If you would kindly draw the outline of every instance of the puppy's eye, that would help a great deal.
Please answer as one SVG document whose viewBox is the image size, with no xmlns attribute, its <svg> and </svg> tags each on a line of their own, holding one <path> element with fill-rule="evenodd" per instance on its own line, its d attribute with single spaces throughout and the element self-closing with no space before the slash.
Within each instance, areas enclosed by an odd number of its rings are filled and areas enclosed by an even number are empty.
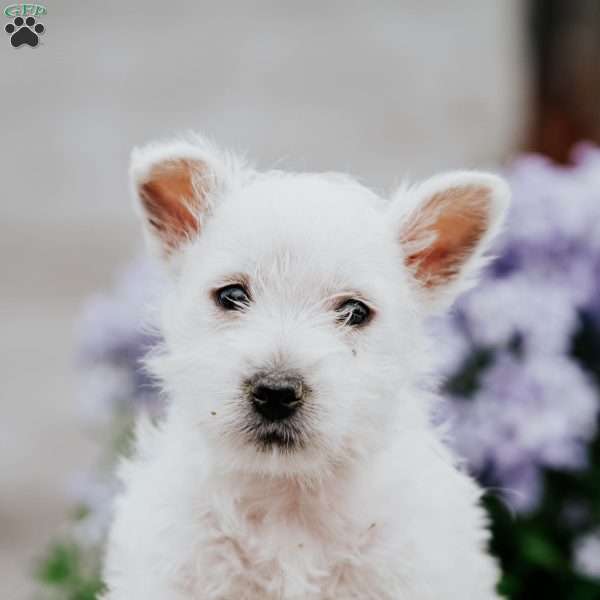
<svg viewBox="0 0 600 600">
<path fill-rule="evenodd" d="M 360 301 L 355 299 L 351 299 L 346 301 L 338 307 L 337 311 L 339 314 L 338 320 L 345 325 L 352 326 L 358 326 L 367 322 L 371 314 L 371 311 L 367 305 Z"/>
<path fill-rule="evenodd" d="M 242 285 L 237 284 L 233 284 L 224 287 L 216 291 L 215 298 L 217 304 L 227 311 L 238 311 L 242 310 L 250 304 L 250 298 L 248 293 Z"/>
</svg>

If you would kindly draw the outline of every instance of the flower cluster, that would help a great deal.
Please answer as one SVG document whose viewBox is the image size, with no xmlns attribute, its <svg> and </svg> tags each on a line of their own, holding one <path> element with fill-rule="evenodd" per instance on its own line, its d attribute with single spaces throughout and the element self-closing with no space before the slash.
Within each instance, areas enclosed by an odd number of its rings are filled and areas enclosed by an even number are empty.
<svg viewBox="0 0 600 600">
<path fill-rule="evenodd" d="M 539 156 L 523 157 L 512 167 L 510 178 L 513 194 L 513 207 L 503 236 L 495 249 L 497 259 L 486 272 L 482 284 L 464 298 L 441 328 L 448 340 L 441 367 L 447 378 L 448 416 L 455 446 L 477 476 L 490 486 L 499 486 L 512 506 L 518 510 L 529 511 L 535 508 L 540 498 L 543 468 L 567 470 L 585 468 L 587 445 L 595 434 L 599 404 L 598 391 L 589 369 L 577 357 L 576 342 L 582 327 L 593 328 L 600 320 L 600 150 L 581 147 L 576 168 L 557 167 Z"/>
<path fill-rule="evenodd" d="M 71 482 L 70 493 L 81 515 L 74 529 L 74 536 L 82 546 L 92 548 L 102 543 L 110 522 L 112 500 L 119 487 L 114 475 L 115 463 L 119 455 L 127 450 L 134 417 L 139 410 L 144 410 L 152 417 L 159 415 L 162 407 L 162 401 L 156 385 L 144 369 L 143 358 L 158 342 L 159 338 L 152 326 L 153 316 L 150 311 L 154 298 L 162 287 L 162 275 L 154 264 L 146 260 L 138 260 L 118 275 L 114 288 L 110 294 L 99 294 L 90 298 L 83 309 L 80 321 L 77 363 L 79 374 L 79 392 L 82 416 L 85 423 L 101 441 L 100 461 L 95 472 L 77 474 Z"/>
<path fill-rule="evenodd" d="M 138 260 L 119 275 L 112 293 L 94 296 L 85 304 L 80 323 L 79 351 L 77 360 L 80 371 L 80 395 L 85 421 L 95 426 L 111 425 L 116 415 L 128 415 L 141 406 L 153 412 L 159 410 L 160 402 L 156 387 L 143 368 L 142 359 L 159 339 L 152 327 L 151 302 L 162 286 L 161 274 L 154 264 L 145 260 Z"/>
</svg>

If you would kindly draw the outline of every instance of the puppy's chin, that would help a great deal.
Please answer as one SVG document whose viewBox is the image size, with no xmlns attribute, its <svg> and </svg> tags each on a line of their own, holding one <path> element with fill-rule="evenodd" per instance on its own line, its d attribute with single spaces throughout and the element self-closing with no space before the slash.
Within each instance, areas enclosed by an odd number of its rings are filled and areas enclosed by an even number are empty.
<svg viewBox="0 0 600 600">
<path fill-rule="evenodd" d="M 234 476 L 250 477 L 254 476 L 292 479 L 307 484 L 320 481 L 332 470 L 332 466 L 337 462 L 330 452 L 324 452 L 322 440 L 318 434 L 312 435 L 307 433 L 301 438 L 290 436 L 277 431 L 271 426 L 270 431 L 245 431 L 241 437 L 238 432 L 237 437 L 225 435 L 213 440 L 218 451 L 213 454 L 213 466 L 221 473 L 227 473 Z"/>
<path fill-rule="evenodd" d="M 302 442 L 292 437 L 286 435 L 279 432 L 274 431 L 267 433 L 257 435 L 255 443 L 258 450 L 262 452 L 271 452 L 276 450 L 282 453 L 291 454 L 301 450 L 303 446 Z"/>
<path fill-rule="evenodd" d="M 273 423 L 267 424 L 259 423 L 250 427 L 247 432 L 249 441 L 260 453 L 268 453 L 293 454 L 299 452 L 305 448 L 307 442 L 306 438 L 306 434 L 301 428 L 294 424 L 288 423 Z"/>
<path fill-rule="evenodd" d="M 328 438 L 311 423 L 301 418 L 277 422 L 267 422 L 250 413 L 237 421 L 229 421 L 227 429 L 219 428 L 211 429 L 208 441 L 211 448 L 211 464 L 221 473 L 293 478 L 308 482 L 319 480 L 331 470 L 331 465 L 337 463 L 335 449 L 329 442 Z"/>
</svg>

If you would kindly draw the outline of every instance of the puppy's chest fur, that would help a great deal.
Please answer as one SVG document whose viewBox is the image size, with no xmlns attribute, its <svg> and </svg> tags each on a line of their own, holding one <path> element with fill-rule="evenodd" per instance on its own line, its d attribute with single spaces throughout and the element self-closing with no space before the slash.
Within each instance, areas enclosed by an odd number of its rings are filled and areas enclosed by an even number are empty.
<svg viewBox="0 0 600 600">
<path fill-rule="evenodd" d="M 182 581 L 194 598 L 273 600 L 281 598 L 315 600 L 327 600 L 337 598 L 365 598 L 379 590 L 375 597 L 384 599 L 392 596 L 394 588 L 390 557 L 373 551 L 381 540 L 384 523 L 378 523 L 366 513 L 350 518 L 336 510 L 335 498 L 311 497 L 310 490 L 300 490 L 292 484 L 264 488 L 258 497 L 247 497 L 237 500 L 224 511 L 218 507 L 200 506 L 197 526 L 201 536 L 196 541 L 193 560 L 185 566 Z"/>
<path fill-rule="evenodd" d="M 214 475 L 214 470 L 202 476 L 197 468 L 181 468 L 186 455 L 163 452 L 148 461 L 134 461 L 123 473 L 130 484 L 117 504 L 117 517 L 111 533 L 106 571 L 109 590 L 106 600 L 320 600 L 438 600 L 442 598 L 472 598 L 490 600 L 497 597 L 493 591 L 498 569 L 481 549 L 487 539 L 482 511 L 477 505 L 480 491 L 447 461 L 441 459 L 442 447 L 408 440 L 390 456 L 386 454 L 352 477 L 334 476 L 310 490 L 288 478 L 268 478 L 247 474 Z M 381 465 L 399 464 L 403 456 L 431 467 L 423 472 L 398 468 L 391 486 Z"/>
</svg>

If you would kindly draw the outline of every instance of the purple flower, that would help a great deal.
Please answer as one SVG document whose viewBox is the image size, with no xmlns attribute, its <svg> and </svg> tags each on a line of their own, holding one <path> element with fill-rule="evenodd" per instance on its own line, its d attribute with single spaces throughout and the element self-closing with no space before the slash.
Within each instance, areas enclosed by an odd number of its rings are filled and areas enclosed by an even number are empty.
<svg viewBox="0 0 600 600">
<path fill-rule="evenodd" d="M 480 388 L 473 398 L 453 401 L 451 412 L 451 423 L 454 446 L 476 473 L 493 473 L 492 481 L 499 483 L 511 504 L 518 509 L 532 508 L 538 499 L 540 467 L 549 467 L 569 470 L 584 467 L 586 443 L 594 436 L 598 404 L 596 391 L 586 376 L 573 361 L 558 355 L 538 354 L 521 361 L 511 353 L 504 352 L 483 376 Z"/>
<path fill-rule="evenodd" d="M 580 574 L 590 578 L 600 580 L 600 529 L 578 539 L 575 545 L 574 551 L 575 557 L 575 568 Z"/>
<path fill-rule="evenodd" d="M 89 421 L 104 424 L 109 423 L 116 413 L 132 411 L 134 405 L 145 406 L 154 412 L 159 409 L 160 404 L 155 386 L 143 367 L 142 360 L 149 350 L 157 343 L 159 338 L 153 330 L 153 303 L 164 282 L 161 272 L 149 261 L 137 261 L 121 274 L 112 293 L 95 296 L 85 305 L 79 328 L 79 345 L 78 362 L 81 368 L 80 389 L 85 418 Z"/>
<path fill-rule="evenodd" d="M 517 335 L 523 342 L 525 351 L 533 354 L 542 353 L 547 354 L 566 353 L 570 350 L 571 339 L 577 325 L 577 306 L 574 302 L 573 295 L 568 288 L 540 277 L 536 272 L 518 271 L 507 277 L 487 280 L 481 287 L 468 294 L 460 306 L 463 328 L 474 346 L 505 348 Z"/>
<path fill-rule="evenodd" d="M 596 149 L 582 147 L 577 152 L 580 162 L 576 168 L 557 167 L 541 157 L 527 156 L 516 162 L 509 175 L 513 192 L 513 204 L 505 233 L 498 248 L 499 257 L 491 272 L 496 277 L 517 270 L 536 273 L 541 277 L 569 291 L 577 303 L 585 302 L 597 287 L 600 261 L 600 154 Z"/>
</svg>

